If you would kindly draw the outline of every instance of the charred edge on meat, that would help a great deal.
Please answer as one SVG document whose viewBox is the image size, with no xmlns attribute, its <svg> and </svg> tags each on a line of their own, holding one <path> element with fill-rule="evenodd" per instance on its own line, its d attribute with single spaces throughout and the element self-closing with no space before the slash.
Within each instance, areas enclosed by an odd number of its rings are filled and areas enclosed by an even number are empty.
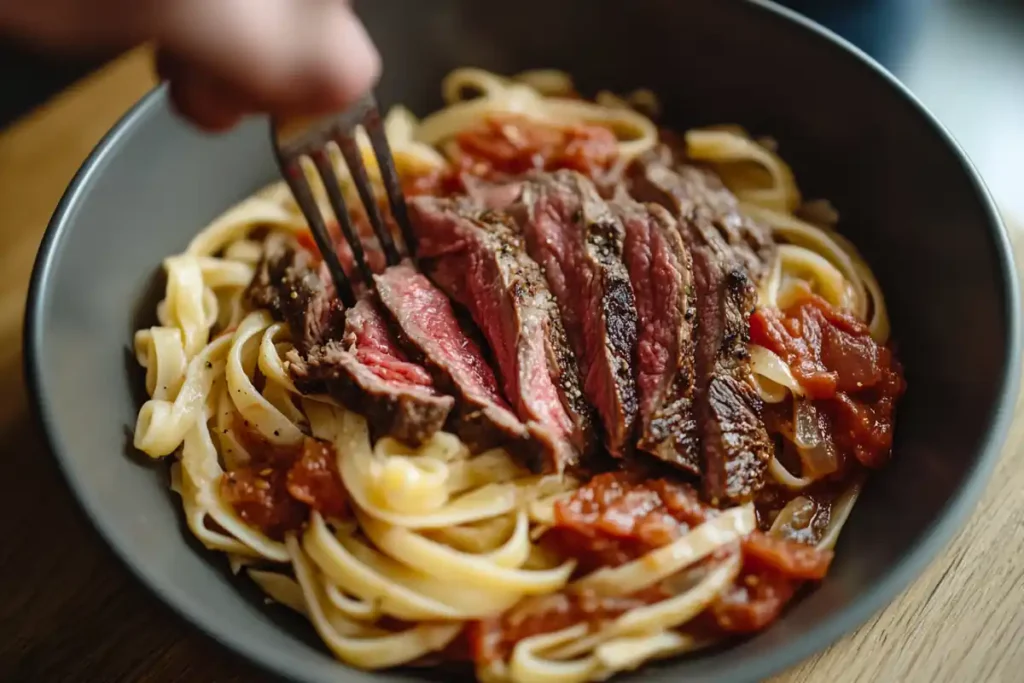
<svg viewBox="0 0 1024 683">
<path fill-rule="evenodd" d="M 508 266 L 509 273 L 512 277 L 511 292 L 514 301 L 520 303 L 530 302 L 540 310 L 544 350 L 561 403 L 573 425 L 573 444 L 583 458 L 592 456 L 597 445 L 595 430 L 598 418 L 593 408 L 587 401 L 577 359 L 572 349 L 554 296 L 547 286 L 541 268 L 527 253 L 516 222 L 508 213 L 487 209 L 474 218 L 474 223 L 494 237 L 498 247 L 496 253 Z M 472 217 L 472 209 L 464 207 L 466 213 Z M 523 188 L 517 183 L 517 192 Z"/>
<path fill-rule="evenodd" d="M 339 338 L 344 328 L 344 312 L 329 281 L 318 274 L 316 259 L 287 235 L 273 234 L 266 239 L 264 253 L 245 295 L 255 307 L 267 309 L 278 319 L 288 323 L 292 331 L 296 348 L 304 352 L 331 339 Z"/>
<path fill-rule="evenodd" d="M 678 218 L 682 236 L 693 256 L 696 291 L 696 336 L 697 418 L 700 435 L 705 495 L 716 505 L 724 500 L 743 502 L 750 499 L 764 484 L 764 477 L 771 454 L 771 444 L 761 417 L 762 403 L 756 390 L 749 362 L 749 318 L 756 302 L 756 292 L 747 272 L 752 255 L 748 250 L 732 247 L 723 237 L 720 227 L 736 220 L 715 211 L 732 211 L 737 204 L 722 201 L 721 193 L 728 191 L 714 186 L 709 190 L 709 171 L 684 165 L 669 167 L 669 155 L 660 149 L 635 163 L 630 175 L 634 196 L 662 204 Z M 719 195 L 707 197 L 712 190 Z"/>
<path fill-rule="evenodd" d="M 314 348 L 305 359 L 294 349 L 287 354 L 286 361 L 295 386 L 304 394 L 328 393 L 348 409 L 364 416 L 375 434 L 390 436 L 412 447 L 420 446 L 442 429 L 454 404 L 453 397 L 436 395 L 422 389 L 391 386 L 375 374 L 338 341 L 332 340 L 323 346 Z"/>
<path fill-rule="evenodd" d="M 567 337 L 581 366 L 584 395 L 602 418 L 608 450 L 620 458 L 631 450 L 637 406 L 632 367 L 636 338 L 636 310 L 628 274 L 622 262 L 623 227 L 590 181 L 580 174 L 569 171 L 560 171 L 550 175 L 533 175 L 525 187 L 518 205 L 509 209 L 526 235 L 527 248 L 543 269 L 566 326 Z M 555 215 L 555 226 L 577 256 L 565 264 L 547 248 L 553 236 L 542 234 L 541 219 Z M 597 300 L 580 303 L 571 298 L 582 293 L 570 289 L 577 282 L 597 282 Z M 600 339 L 588 339 L 583 331 L 586 327 L 583 316 L 598 315 L 597 323 L 589 326 L 600 334 Z M 583 272 L 570 272 L 578 267 Z"/>
<path fill-rule="evenodd" d="M 749 361 L 749 320 L 757 295 L 745 271 L 737 266 L 725 272 L 722 339 L 714 359 L 702 407 L 705 429 L 703 446 L 705 467 L 704 478 L 705 491 L 713 502 L 722 499 L 741 501 L 749 500 L 763 486 L 766 469 L 773 450 L 762 417 L 762 402 L 754 386 Z"/>
<path fill-rule="evenodd" d="M 482 350 L 460 323 L 448 297 L 423 275 L 416 271 L 407 262 L 391 268 L 375 278 L 378 298 L 387 313 L 391 326 L 407 351 L 418 362 L 430 371 L 435 383 L 442 392 L 458 397 L 456 409 L 449 417 L 449 426 L 474 453 L 501 446 L 517 454 L 535 454 L 541 445 L 530 443 L 530 433 L 506 405 Z M 450 345 L 440 344 L 419 323 L 424 310 L 413 310 L 397 290 L 404 286 L 417 286 L 428 290 L 420 294 L 435 302 L 425 307 L 431 312 L 433 325 L 443 325 L 447 332 L 457 336 Z M 425 301 L 415 302 L 415 309 L 423 309 Z"/>
<path fill-rule="evenodd" d="M 639 205 L 627 196 L 618 196 L 612 205 L 620 215 L 627 232 L 625 258 L 631 277 L 638 310 L 637 353 L 635 364 L 639 405 L 637 448 L 694 475 L 700 474 L 700 453 L 694 402 L 694 322 L 696 314 L 691 256 L 680 235 L 678 224 L 664 208 L 655 204 Z M 665 357 L 665 368 L 657 367 L 659 357 Z M 659 274 L 670 281 L 653 279 Z M 641 344 L 645 355 L 640 356 Z"/>
<path fill-rule="evenodd" d="M 587 455 L 593 446 L 591 412 L 582 397 L 581 380 L 554 301 L 537 264 L 527 256 L 517 229 L 504 212 L 494 211 L 470 199 L 413 198 L 410 202 L 410 214 L 420 242 L 421 264 L 428 274 L 455 302 L 468 308 L 491 348 L 504 383 L 505 392 L 534 439 L 544 445 L 541 453 L 532 453 L 532 459 L 545 458 L 544 471 L 560 471 L 574 466 L 581 454 Z M 537 394 L 527 372 L 541 363 L 553 393 L 550 397 Z M 486 283 L 473 278 L 474 273 L 487 277 Z M 492 319 L 497 311 L 502 322 Z"/>
<path fill-rule="evenodd" d="M 349 409 L 365 416 L 376 433 L 388 434 L 412 446 L 419 445 L 443 427 L 454 403 L 451 397 L 437 395 L 431 388 L 383 379 L 355 356 L 356 335 L 348 326 L 352 316 L 362 311 L 376 315 L 369 303 L 363 300 L 347 312 L 343 311 L 326 273 L 318 273 L 316 259 L 288 236 L 272 234 L 266 241 L 263 257 L 247 290 L 247 297 L 254 306 L 269 310 L 276 319 L 289 324 L 295 348 L 286 355 L 286 364 L 297 389 L 305 394 L 329 393 Z M 406 362 L 404 358 L 396 356 L 392 359 L 398 366 Z"/>
</svg>

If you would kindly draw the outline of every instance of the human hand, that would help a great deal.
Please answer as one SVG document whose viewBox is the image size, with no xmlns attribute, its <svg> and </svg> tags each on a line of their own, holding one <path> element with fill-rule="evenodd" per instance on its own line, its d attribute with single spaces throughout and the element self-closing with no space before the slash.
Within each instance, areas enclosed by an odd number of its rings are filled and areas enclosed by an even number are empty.
<svg viewBox="0 0 1024 683">
<path fill-rule="evenodd" d="M 150 39 L 157 43 L 157 70 L 170 83 L 171 98 L 180 113 L 207 130 L 226 130 L 247 113 L 310 114 L 342 108 L 370 89 L 380 73 L 380 57 L 347 0 L 0 0 L 0 31 L 53 50 L 80 50 L 130 46 Z"/>
</svg>

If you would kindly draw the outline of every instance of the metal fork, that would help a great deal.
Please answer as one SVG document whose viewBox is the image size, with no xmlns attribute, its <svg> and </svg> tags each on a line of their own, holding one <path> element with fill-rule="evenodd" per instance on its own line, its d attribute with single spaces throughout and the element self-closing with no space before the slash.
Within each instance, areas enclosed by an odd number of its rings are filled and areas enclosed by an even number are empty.
<svg viewBox="0 0 1024 683">
<path fill-rule="evenodd" d="M 366 286 L 373 288 L 373 273 L 366 260 L 361 240 L 353 225 L 328 150 L 328 143 L 333 142 L 338 145 L 368 216 L 374 232 L 389 265 L 397 264 L 402 257 L 382 216 L 355 138 L 356 128 L 362 124 L 372 145 L 393 217 L 400 229 L 406 249 L 410 254 L 415 253 L 414 238 L 409 223 L 406 204 L 375 98 L 371 92 L 343 112 L 310 119 L 271 120 L 271 135 L 279 168 L 311 230 L 314 239 L 331 275 L 337 292 L 346 307 L 354 305 L 355 297 L 353 287 L 336 254 L 335 247 L 301 164 L 301 159 L 306 156 L 312 161 L 325 187 L 329 202 L 352 252 L 356 266 Z"/>
</svg>

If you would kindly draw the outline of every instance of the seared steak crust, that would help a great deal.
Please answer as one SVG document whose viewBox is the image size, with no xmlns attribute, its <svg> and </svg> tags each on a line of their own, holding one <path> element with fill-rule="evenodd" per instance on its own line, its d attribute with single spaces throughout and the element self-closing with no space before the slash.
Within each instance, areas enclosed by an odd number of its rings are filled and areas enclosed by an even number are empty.
<svg viewBox="0 0 1024 683">
<path fill-rule="evenodd" d="M 365 416 L 376 432 L 390 435 L 411 445 L 419 445 L 443 427 L 455 401 L 437 392 L 430 376 L 422 367 L 408 360 L 370 299 L 364 298 L 348 311 L 343 311 L 326 273 L 320 273 L 313 255 L 285 237 L 273 236 L 268 238 L 264 256 L 248 289 L 249 300 L 256 306 L 269 309 L 276 318 L 289 324 L 295 346 L 285 358 L 297 389 L 305 393 L 329 393 L 348 408 Z"/>
<path fill-rule="evenodd" d="M 484 209 L 471 201 L 417 197 L 409 200 L 410 217 L 417 237 L 421 264 L 434 281 L 450 296 L 468 310 L 490 346 L 507 396 L 535 440 L 543 446 L 537 468 L 557 472 L 577 463 L 581 454 L 591 451 L 591 414 L 584 400 L 577 368 L 553 299 L 538 265 L 526 255 L 520 234 L 505 215 Z"/>
<path fill-rule="evenodd" d="M 523 451 L 530 433 L 513 413 L 499 390 L 497 381 L 480 348 L 463 330 L 447 296 L 409 263 L 405 262 L 389 268 L 375 278 L 377 292 L 381 302 L 406 344 L 431 372 L 436 383 L 458 399 L 453 428 L 474 453 L 501 445 L 515 451 Z"/>
<path fill-rule="evenodd" d="M 624 197 L 618 197 L 611 204 L 625 226 L 624 259 L 631 278 L 638 316 L 637 347 L 635 366 L 639 405 L 638 448 L 695 475 L 700 473 L 700 455 L 694 401 L 695 363 L 694 337 L 696 306 L 691 256 L 682 239 L 677 223 L 665 209 L 655 204 L 642 205 Z"/>
<path fill-rule="evenodd" d="M 633 377 L 632 362 L 636 344 L 637 312 L 628 273 L 622 259 L 625 231 L 620 220 L 598 193 L 592 182 L 580 174 L 570 171 L 534 176 L 524 184 L 519 199 L 508 209 L 520 223 L 529 253 L 540 265 L 558 304 L 567 333 L 582 372 L 584 394 L 602 418 L 606 445 L 610 453 L 620 457 L 629 452 L 637 413 L 636 390 Z"/>
<path fill-rule="evenodd" d="M 737 221 L 721 198 L 724 188 L 714 188 L 706 170 L 686 165 L 668 165 L 665 151 L 659 150 L 638 161 L 631 171 L 631 192 L 641 200 L 659 202 L 677 217 L 683 238 L 692 254 L 697 307 L 697 340 L 695 356 L 697 399 L 696 411 L 700 436 L 705 493 L 713 501 L 723 500 L 746 501 L 761 488 L 772 449 L 761 415 L 762 405 L 753 383 L 749 357 L 749 318 L 756 302 L 756 292 L 748 273 L 750 250 L 730 245 L 722 233 L 722 225 L 735 225 Z"/>
<path fill-rule="evenodd" d="M 334 291 L 333 284 L 324 266 L 314 255 L 302 248 L 292 238 L 279 234 L 271 234 L 265 242 L 264 255 L 246 292 L 249 301 L 256 307 L 267 309 L 278 319 L 288 323 L 292 331 L 294 346 L 304 352 L 332 338 L 339 338 L 344 328 L 344 310 Z"/>
</svg>

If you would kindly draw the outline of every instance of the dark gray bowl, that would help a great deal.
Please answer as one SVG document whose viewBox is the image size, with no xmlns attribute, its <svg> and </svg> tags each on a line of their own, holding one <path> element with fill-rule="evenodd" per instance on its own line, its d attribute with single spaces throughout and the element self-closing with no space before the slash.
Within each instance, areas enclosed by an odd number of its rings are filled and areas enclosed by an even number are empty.
<svg viewBox="0 0 1024 683">
<path fill-rule="evenodd" d="M 755 2 L 536 0 L 497 4 L 470 0 L 374 1 L 360 7 L 384 54 L 388 72 L 379 91 L 384 103 L 403 101 L 421 114 L 439 105 L 439 80 L 452 67 L 474 64 L 505 73 L 531 67 L 559 67 L 574 73 L 584 88 L 651 87 L 663 97 L 668 121 L 677 126 L 734 121 L 778 138 L 808 197 L 830 197 L 845 217 L 841 227 L 863 248 L 887 293 L 910 388 L 900 409 L 894 462 L 870 482 L 841 540 L 833 572 L 821 587 L 798 603 L 771 629 L 730 648 L 645 669 L 646 680 L 755 681 L 807 657 L 867 619 L 905 587 L 948 542 L 975 504 L 999 454 L 1017 390 L 1020 304 L 1008 238 L 976 172 L 946 132 L 896 81 L 854 49 L 788 12 Z M 162 88 L 149 95 L 100 144 L 63 198 L 45 237 L 33 276 L 26 327 L 27 372 L 41 420 L 72 489 L 98 529 L 131 569 L 172 607 L 216 638 L 265 667 L 296 680 L 312 682 L 371 680 L 331 659 L 305 626 L 261 605 L 226 573 L 223 559 L 197 550 L 182 527 L 179 502 L 169 493 L 165 467 L 152 467 L 130 451 L 141 380 L 127 352 L 134 329 L 152 320 L 155 275 L 164 256 L 178 252 L 207 221 L 275 176 L 265 122 L 254 121 L 223 137 L 203 137 L 173 117 Z M 412 679 L 412 674 L 385 673 L 373 680 Z"/>
</svg>

